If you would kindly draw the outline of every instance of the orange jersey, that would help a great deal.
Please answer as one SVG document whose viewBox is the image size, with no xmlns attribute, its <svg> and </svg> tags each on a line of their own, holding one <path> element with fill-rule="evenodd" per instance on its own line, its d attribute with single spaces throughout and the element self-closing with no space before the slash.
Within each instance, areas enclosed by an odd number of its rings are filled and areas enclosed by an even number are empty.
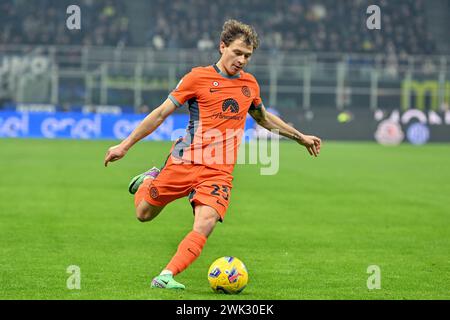
<svg viewBox="0 0 450 320">
<path fill-rule="evenodd" d="M 249 109 L 262 107 L 262 103 L 259 86 L 256 80 L 251 74 L 242 71 L 234 76 L 229 76 L 221 72 L 215 64 L 211 66 L 194 68 L 183 77 L 175 89 L 170 93 L 169 98 L 173 103 L 179 107 L 188 102 L 190 117 L 187 134 L 176 142 L 172 152 L 173 156 L 183 162 L 202 164 L 209 167 L 230 173 L 232 172 L 237 158 L 237 153 L 244 131 L 245 121 Z"/>
</svg>

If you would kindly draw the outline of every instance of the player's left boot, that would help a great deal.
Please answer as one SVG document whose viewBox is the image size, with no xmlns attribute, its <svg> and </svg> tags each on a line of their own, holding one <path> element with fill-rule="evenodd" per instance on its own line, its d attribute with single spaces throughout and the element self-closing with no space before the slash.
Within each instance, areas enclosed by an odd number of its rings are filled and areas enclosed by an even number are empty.
<svg viewBox="0 0 450 320">
<path fill-rule="evenodd" d="M 132 180 L 130 181 L 128 189 L 131 194 L 135 194 L 137 191 L 139 187 L 145 179 L 149 178 L 153 178 L 153 179 L 157 177 L 160 171 L 158 168 L 154 167 L 149 170 L 132 178 Z"/>
<path fill-rule="evenodd" d="M 164 275 L 160 275 L 156 277 L 152 280 L 151 285 L 152 288 L 173 289 L 182 289 L 180 290 L 186 289 L 184 285 L 174 280 L 173 276 L 168 274 Z"/>
</svg>

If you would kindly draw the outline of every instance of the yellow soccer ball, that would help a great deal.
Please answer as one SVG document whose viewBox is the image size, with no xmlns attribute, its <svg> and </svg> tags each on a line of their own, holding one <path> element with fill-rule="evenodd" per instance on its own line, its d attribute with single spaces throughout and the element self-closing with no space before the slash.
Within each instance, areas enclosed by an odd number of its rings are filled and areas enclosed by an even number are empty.
<svg viewBox="0 0 450 320">
<path fill-rule="evenodd" d="M 237 294 L 243 291 L 248 282 L 248 272 L 246 267 L 242 261 L 235 257 L 225 256 L 227 257 L 222 257 L 214 261 L 211 265 L 208 272 L 208 281 L 213 291 L 221 293 L 232 294 Z"/>
</svg>

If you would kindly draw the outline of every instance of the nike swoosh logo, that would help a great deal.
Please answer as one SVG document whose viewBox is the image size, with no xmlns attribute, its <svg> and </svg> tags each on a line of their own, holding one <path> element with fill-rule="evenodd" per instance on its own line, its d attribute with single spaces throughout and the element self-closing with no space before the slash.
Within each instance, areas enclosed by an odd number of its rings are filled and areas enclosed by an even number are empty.
<svg viewBox="0 0 450 320">
<path fill-rule="evenodd" d="M 210 87 L 210 93 L 216 92 L 221 90 L 219 89 L 211 89 Z"/>
<path fill-rule="evenodd" d="M 225 207 L 224 203 L 223 205 L 219 200 L 216 200 L 217 203 L 224 207 Z"/>
</svg>

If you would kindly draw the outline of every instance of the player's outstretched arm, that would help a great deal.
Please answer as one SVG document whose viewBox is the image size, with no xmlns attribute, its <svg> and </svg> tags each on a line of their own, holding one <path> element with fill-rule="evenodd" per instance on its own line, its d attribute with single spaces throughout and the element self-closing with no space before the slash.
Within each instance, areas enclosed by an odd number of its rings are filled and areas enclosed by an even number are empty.
<svg viewBox="0 0 450 320">
<path fill-rule="evenodd" d="M 275 115 L 269 112 L 262 105 L 260 108 L 249 111 L 250 115 L 254 118 L 257 123 L 269 131 L 273 130 L 277 130 L 280 135 L 284 136 L 293 140 L 306 147 L 307 151 L 312 155 L 316 156 L 320 153 L 321 143 L 321 139 L 315 136 L 303 134 L 291 126 L 286 123 L 281 119 Z"/>
<path fill-rule="evenodd" d="M 150 134 L 157 129 L 166 118 L 176 109 L 176 105 L 169 99 L 166 99 L 159 107 L 155 109 L 148 115 L 142 121 L 127 138 L 123 140 L 120 144 L 110 147 L 107 152 L 105 156 L 104 163 L 105 167 L 111 162 L 116 161 L 124 157 L 128 150 L 136 143 Z"/>
</svg>

